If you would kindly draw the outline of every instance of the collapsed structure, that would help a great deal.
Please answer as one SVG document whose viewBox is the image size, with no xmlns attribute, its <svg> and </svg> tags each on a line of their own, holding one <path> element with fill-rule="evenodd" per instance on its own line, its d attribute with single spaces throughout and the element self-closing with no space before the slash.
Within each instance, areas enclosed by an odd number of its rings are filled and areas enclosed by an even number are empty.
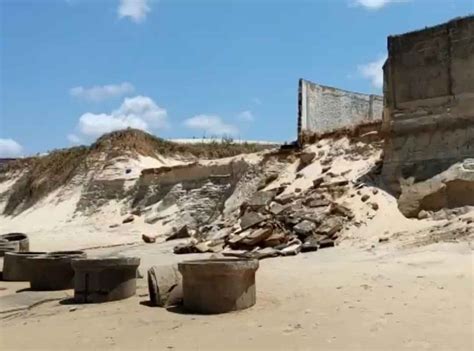
<svg viewBox="0 0 474 351">
<path fill-rule="evenodd" d="M 384 116 L 382 130 L 386 133 L 384 155 L 383 177 L 391 189 L 398 191 L 399 178 L 415 177 L 415 182 L 428 179 L 445 170 L 455 163 L 474 156 L 474 16 L 456 19 L 437 26 L 388 38 L 388 58 L 384 66 Z"/>
<path fill-rule="evenodd" d="M 388 58 L 384 65 L 384 98 L 379 96 L 354 93 L 323 86 L 301 79 L 299 85 L 298 114 L 298 140 L 300 145 L 314 140 L 319 135 L 343 129 L 355 130 L 365 126 L 374 127 L 384 138 L 382 175 L 379 184 L 399 198 L 399 209 L 407 217 L 417 216 L 421 210 L 437 211 L 443 208 L 452 208 L 474 204 L 474 184 L 473 161 L 468 158 L 474 158 L 474 15 L 455 19 L 443 24 L 404 34 L 388 37 Z"/>
</svg>

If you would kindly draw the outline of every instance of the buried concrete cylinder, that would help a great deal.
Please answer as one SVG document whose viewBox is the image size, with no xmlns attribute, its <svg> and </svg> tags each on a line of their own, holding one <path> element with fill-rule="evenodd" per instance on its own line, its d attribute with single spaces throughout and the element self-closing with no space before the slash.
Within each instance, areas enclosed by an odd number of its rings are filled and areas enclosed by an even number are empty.
<svg viewBox="0 0 474 351">
<path fill-rule="evenodd" d="M 65 251 L 63 252 L 59 252 L 49 253 L 45 255 L 40 255 L 26 258 L 26 262 L 29 272 L 29 276 L 30 286 L 32 290 L 61 290 L 74 288 L 74 271 L 70 262 L 75 258 L 85 258 L 86 254 L 82 251 Z"/>
<path fill-rule="evenodd" d="M 3 256 L 4 252 L 29 252 L 29 240 L 27 235 L 22 233 L 9 233 L 7 234 L 0 235 L 0 255 Z"/>
<path fill-rule="evenodd" d="M 255 273 L 259 266 L 258 260 L 238 259 L 210 259 L 208 260 L 199 260 L 187 261 L 179 263 L 178 267 L 183 277 L 183 294 L 184 306 L 187 311 L 196 313 L 209 314 L 223 313 L 233 311 L 245 309 L 254 305 L 256 301 Z"/>
<path fill-rule="evenodd" d="M 72 261 L 72 266 L 75 272 L 74 285 L 74 300 L 78 303 L 99 303 L 124 299 L 133 296 L 136 291 L 136 282 L 137 270 L 140 263 L 140 258 L 132 257 L 110 257 L 104 258 L 76 259 Z"/>
<path fill-rule="evenodd" d="M 30 271 L 29 266 L 27 263 L 28 258 L 46 254 L 46 252 L 5 252 L 3 267 L 3 280 L 8 281 L 28 281 L 30 277 Z"/>
</svg>

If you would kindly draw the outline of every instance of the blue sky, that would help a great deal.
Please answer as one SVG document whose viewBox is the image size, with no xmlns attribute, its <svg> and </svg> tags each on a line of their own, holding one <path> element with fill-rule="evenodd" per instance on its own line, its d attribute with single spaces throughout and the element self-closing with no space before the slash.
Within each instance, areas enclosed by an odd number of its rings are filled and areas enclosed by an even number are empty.
<svg viewBox="0 0 474 351">
<path fill-rule="evenodd" d="M 231 134 L 236 138 L 280 141 L 296 138 L 297 84 L 300 77 L 323 84 L 361 92 L 380 93 L 381 66 L 386 54 L 386 36 L 440 23 L 457 16 L 474 13 L 474 0 L 278 0 L 206 0 L 101 0 L 0 0 L 1 19 L 0 40 L 0 157 L 26 155 L 81 143 L 89 143 L 104 132 L 129 126 L 145 129 L 163 138 L 179 138 Z"/>
</svg>

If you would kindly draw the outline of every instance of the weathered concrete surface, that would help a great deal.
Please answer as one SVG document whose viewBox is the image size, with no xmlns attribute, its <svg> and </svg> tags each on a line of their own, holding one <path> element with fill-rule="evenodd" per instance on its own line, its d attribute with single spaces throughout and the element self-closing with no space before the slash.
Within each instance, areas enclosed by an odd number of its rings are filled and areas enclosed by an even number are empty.
<svg viewBox="0 0 474 351">
<path fill-rule="evenodd" d="M 147 274 L 150 303 L 154 306 L 167 307 L 170 296 L 173 291 L 178 285 L 182 285 L 182 277 L 180 272 L 179 272 L 177 264 L 171 265 L 154 266 L 149 269 Z"/>
<path fill-rule="evenodd" d="M 10 233 L 6 234 L 0 235 L 0 254 L 3 256 L 5 252 L 19 252 L 17 251 L 24 252 L 29 251 L 29 240 L 27 235 L 22 233 Z"/>
<path fill-rule="evenodd" d="M 86 258 L 74 259 L 71 266 L 74 270 L 74 300 L 78 303 L 99 303 L 124 299 L 134 295 L 136 291 L 136 285 L 137 269 L 140 263 L 140 259 L 135 257 L 109 257 L 105 258 Z"/>
<path fill-rule="evenodd" d="M 255 273 L 259 266 L 258 261 L 254 260 L 238 259 L 215 259 L 213 260 L 204 260 L 186 261 L 178 264 L 178 268 L 183 276 L 183 290 L 184 306 L 187 311 L 192 312 L 206 314 L 213 314 L 222 313 L 244 309 L 253 306 L 256 300 Z"/>
<path fill-rule="evenodd" d="M 29 268 L 27 262 L 27 258 L 46 254 L 46 252 L 6 252 L 4 257 L 3 270 L 3 280 L 10 281 L 28 281 L 30 276 Z"/>
<path fill-rule="evenodd" d="M 298 121 L 298 137 L 301 141 L 302 134 L 327 133 L 342 128 L 350 128 L 360 124 L 382 120 L 383 104 L 383 97 L 376 95 L 371 95 L 352 92 L 325 86 L 310 82 L 301 78 L 299 82 Z"/>
<path fill-rule="evenodd" d="M 408 217 L 416 217 L 421 210 L 434 211 L 438 211 L 442 209 L 474 205 L 474 166 L 472 170 L 469 165 L 474 165 L 474 160 L 468 161 L 468 160 L 463 163 L 456 164 L 447 170 L 428 180 L 414 184 L 410 184 L 402 185 L 402 191 L 398 203 L 398 207 L 403 214 Z"/>
<path fill-rule="evenodd" d="M 74 271 L 70 262 L 75 258 L 86 258 L 86 253 L 78 251 L 63 252 L 58 252 L 50 253 L 46 255 L 30 257 L 26 260 L 30 275 L 29 279 L 31 288 L 33 290 L 61 290 L 74 288 Z"/>
<path fill-rule="evenodd" d="M 456 19 L 434 27 L 388 38 L 388 59 L 384 66 L 384 88 L 385 106 L 383 124 L 383 130 L 386 136 L 384 151 L 383 178 L 389 188 L 396 192 L 400 191 L 400 178 L 413 177 L 416 182 L 430 178 L 448 168 L 453 164 L 474 156 L 474 16 Z"/>
</svg>

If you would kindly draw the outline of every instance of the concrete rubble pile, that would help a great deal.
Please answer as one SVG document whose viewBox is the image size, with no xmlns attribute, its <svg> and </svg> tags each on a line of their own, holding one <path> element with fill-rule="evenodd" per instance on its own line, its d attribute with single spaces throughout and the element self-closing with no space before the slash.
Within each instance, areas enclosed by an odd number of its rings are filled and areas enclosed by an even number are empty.
<svg viewBox="0 0 474 351">
<path fill-rule="evenodd" d="M 350 185 L 349 181 L 336 175 L 327 172 L 320 177 L 314 180 L 312 187 L 304 191 L 298 189 L 294 192 L 284 192 L 289 184 L 283 184 L 276 189 L 258 191 L 241 205 L 237 223 L 233 224 L 231 220 L 223 220 L 199 228 L 198 233 L 186 233 L 191 239 L 186 243 L 177 244 L 174 249 L 174 253 L 179 254 L 193 253 L 220 252 L 225 256 L 262 259 L 270 257 L 295 255 L 301 252 L 316 251 L 321 248 L 332 247 L 336 245 L 340 232 L 346 224 L 355 218 L 351 210 L 332 199 L 346 193 Z M 184 237 L 185 228 L 180 228 L 172 238 Z M 307 155 L 302 154 L 301 160 L 305 160 Z"/>
</svg>

